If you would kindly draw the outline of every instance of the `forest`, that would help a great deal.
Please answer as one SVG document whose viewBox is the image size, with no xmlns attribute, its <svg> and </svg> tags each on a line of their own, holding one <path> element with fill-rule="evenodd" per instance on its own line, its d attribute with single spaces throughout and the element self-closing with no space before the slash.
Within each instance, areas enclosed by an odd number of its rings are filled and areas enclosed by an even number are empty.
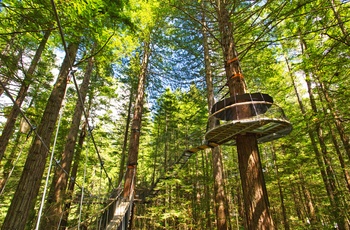
<svg viewBox="0 0 350 230">
<path fill-rule="evenodd" d="M 117 200 L 128 204 L 128 229 L 179 229 L 183 230 L 208 229 L 339 229 L 350 230 L 350 89 L 350 0 L 297 0 L 291 1 L 273 0 L 156 0 L 0 0 L 0 225 L 2 230 L 23 229 L 110 229 L 111 216 L 116 216 Z M 254 119 L 248 121 L 262 134 L 277 122 L 288 131 L 270 133 L 265 139 L 252 131 L 243 121 L 248 112 Z M 218 106 L 230 101 L 232 106 L 242 105 L 229 118 L 214 119 L 224 114 Z M 215 127 L 225 127 L 223 120 L 237 129 L 215 133 L 226 141 L 208 139 Z M 268 105 L 262 113 L 273 118 L 264 121 L 256 110 L 264 105 Z M 252 100 L 252 95 L 261 95 L 263 103 Z"/>
</svg>

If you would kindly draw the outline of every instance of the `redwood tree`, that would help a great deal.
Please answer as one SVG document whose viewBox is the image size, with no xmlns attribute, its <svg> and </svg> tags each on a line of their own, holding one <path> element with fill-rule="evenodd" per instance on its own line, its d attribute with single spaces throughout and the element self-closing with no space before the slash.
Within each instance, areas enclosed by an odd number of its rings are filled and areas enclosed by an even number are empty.
<svg viewBox="0 0 350 230">
<path fill-rule="evenodd" d="M 236 138 L 236 142 L 238 155 L 239 167 L 242 185 L 245 210 L 246 224 L 248 229 L 274 229 L 273 221 L 269 211 L 269 205 L 265 182 L 264 180 L 257 142 L 257 137 L 253 134 L 239 134 Z M 220 41 L 222 49 L 228 87 L 231 96 L 234 96 L 246 93 L 246 85 L 238 59 L 238 53 L 236 49 L 233 34 L 233 29 L 234 29 L 231 18 L 231 14 L 232 3 L 223 0 L 219 0 L 216 5 L 219 28 L 221 37 Z M 242 108 L 242 111 L 238 111 L 241 118 L 248 117 L 250 116 L 249 110 L 244 112 Z"/>
<path fill-rule="evenodd" d="M 216 217 L 217 229 L 228 229 L 228 222 L 229 214 L 228 207 L 226 203 L 226 196 L 224 186 L 224 179 L 223 175 L 224 170 L 223 165 L 221 147 L 217 146 L 212 149 L 213 174 L 214 182 L 214 198 L 216 207 Z M 208 110 L 210 111 L 213 106 L 215 102 L 214 97 L 213 81 L 212 74 L 210 56 L 210 51 L 208 42 L 207 27 L 206 21 L 205 17 L 204 4 L 201 5 L 203 6 L 202 13 L 202 23 L 203 43 L 204 53 L 205 71 L 205 75 L 207 92 Z M 208 128 L 211 129 L 215 127 L 215 120 L 213 116 L 209 121 Z"/>
<path fill-rule="evenodd" d="M 90 57 L 88 60 L 87 66 L 85 71 L 84 78 L 79 91 L 80 91 L 79 97 L 77 99 L 73 116 L 69 132 L 67 136 L 65 146 L 63 151 L 61 155 L 61 162 L 60 160 L 61 167 L 57 167 L 55 172 L 47 204 L 47 211 L 45 212 L 46 218 L 42 219 L 44 220 L 41 227 L 43 229 L 49 229 L 53 227 L 55 229 L 60 225 L 60 221 L 62 214 L 65 210 L 64 209 L 64 202 L 66 190 L 68 184 L 71 167 L 73 160 L 75 147 L 79 130 L 80 122 L 83 114 L 84 106 L 85 98 L 87 94 L 94 63 L 93 57 Z"/>
<path fill-rule="evenodd" d="M 142 116 L 144 100 L 146 79 L 147 79 L 147 69 L 151 52 L 149 39 L 145 39 L 143 46 L 143 54 L 141 66 L 141 71 L 140 71 L 135 103 L 130 135 L 128 156 L 127 169 L 125 177 L 124 188 L 124 198 L 128 199 L 134 189 L 135 184 L 133 180 L 134 180 L 136 172 L 138 158 L 139 146 L 140 135 Z"/>
</svg>

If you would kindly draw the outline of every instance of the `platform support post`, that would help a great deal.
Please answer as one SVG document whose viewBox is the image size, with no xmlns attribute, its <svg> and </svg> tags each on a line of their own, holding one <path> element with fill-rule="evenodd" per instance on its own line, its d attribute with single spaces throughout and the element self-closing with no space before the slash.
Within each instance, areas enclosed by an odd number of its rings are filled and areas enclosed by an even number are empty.
<svg viewBox="0 0 350 230">
<path fill-rule="evenodd" d="M 239 167 L 242 186 L 243 192 L 245 212 L 246 216 L 246 221 L 247 229 L 260 229 L 258 230 L 267 229 L 274 229 L 274 225 L 271 217 L 269 211 L 269 206 L 268 197 L 261 164 L 256 136 L 253 134 L 249 134 L 245 135 L 238 135 L 236 138 L 237 149 L 238 153 Z"/>
</svg>

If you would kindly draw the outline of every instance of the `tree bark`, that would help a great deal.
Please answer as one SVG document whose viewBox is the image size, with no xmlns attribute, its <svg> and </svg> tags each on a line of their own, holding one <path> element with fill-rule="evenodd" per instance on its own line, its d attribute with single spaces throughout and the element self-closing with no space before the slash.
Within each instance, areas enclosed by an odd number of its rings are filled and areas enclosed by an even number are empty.
<svg viewBox="0 0 350 230">
<path fill-rule="evenodd" d="M 123 195 L 124 199 L 129 200 L 131 194 L 134 190 L 135 184 L 133 181 L 135 178 L 137 166 L 139 146 L 139 142 L 141 126 L 143 108 L 145 89 L 146 82 L 149 57 L 151 53 L 150 46 L 150 41 L 144 41 L 144 49 L 142 61 L 141 66 L 141 71 L 139 75 L 139 78 L 137 92 L 136 103 L 135 101 L 134 111 L 131 129 L 131 133 L 129 143 L 128 159 L 127 168 L 124 185 L 124 193 Z"/>
<path fill-rule="evenodd" d="M 36 136 L 28 154 L 20 180 L 3 224 L 2 229 L 6 230 L 19 229 L 25 229 L 26 222 L 30 212 L 34 207 L 36 198 L 38 194 L 42 178 L 45 168 L 46 159 L 48 154 L 51 139 L 56 123 L 65 93 L 65 90 L 67 86 L 67 77 L 69 73 L 69 67 L 74 63 L 69 63 L 68 60 L 74 61 L 78 48 L 78 44 L 71 43 L 68 48 L 69 53 L 66 56 L 61 67 L 59 75 L 49 98 L 39 126 L 38 127 L 37 132 L 38 136 Z M 70 59 L 68 57 L 69 54 Z"/>
<path fill-rule="evenodd" d="M 208 155 L 209 151 L 205 149 L 204 153 L 204 155 L 202 151 L 202 167 L 204 170 L 204 199 L 205 205 L 204 203 L 205 211 L 205 221 L 206 219 L 205 229 L 210 230 L 212 229 L 212 219 L 210 213 L 210 199 L 211 201 L 210 192 L 209 194 L 210 189 L 208 184 L 206 180 L 208 179 L 209 181 L 209 177 L 208 172 L 210 168 L 207 166 L 209 165 L 208 160 Z"/>
<path fill-rule="evenodd" d="M 286 209 L 284 201 L 285 200 L 284 195 L 283 189 L 281 183 L 280 175 L 279 172 L 279 168 L 277 162 L 277 157 L 275 151 L 276 151 L 274 147 L 273 146 L 272 152 L 273 150 L 273 159 L 275 168 L 275 172 L 277 180 L 277 183 L 279 191 L 281 206 L 282 213 L 283 219 L 283 225 L 285 230 L 289 230 L 290 229 L 289 222 L 287 216 Z"/>
<path fill-rule="evenodd" d="M 15 123 L 20 112 L 20 108 L 24 100 L 28 90 L 31 82 L 34 76 L 34 72 L 39 61 L 42 53 L 43 52 L 51 32 L 50 30 L 45 32 L 43 37 L 39 45 L 33 58 L 26 74 L 23 80 L 19 91 L 16 100 L 16 105 L 13 106 L 7 120 L 0 137 L 0 163 L 3 157 L 11 136 L 14 130 Z"/>
<path fill-rule="evenodd" d="M 247 223 L 248 229 L 275 229 L 269 212 L 269 203 L 267 198 L 267 194 L 265 186 L 261 164 L 260 160 L 259 151 L 257 147 L 257 141 L 256 136 L 251 134 L 245 135 L 240 135 L 236 137 L 238 155 L 239 163 L 239 168 L 241 177 L 244 200 L 245 212 Z"/>
<path fill-rule="evenodd" d="M 64 210 L 65 194 L 69 178 L 69 174 L 71 169 L 71 165 L 73 161 L 74 151 L 79 130 L 79 127 L 83 113 L 85 99 L 87 94 L 91 76 L 93 68 L 93 58 L 91 57 L 88 61 L 82 84 L 81 85 L 80 90 L 81 102 L 79 96 L 77 99 L 74 112 L 72 119 L 70 128 L 66 141 L 65 145 L 64 150 L 61 155 L 61 162 L 60 160 L 61 167 L 57 167 L 53 179 L 51 188 L 54 188 L 50 191 L 47 205 L 47 209 L 45 213 L 46 218 L 43 219 L 43 223 L 41 225 L 41 229 L 57 229 L 57 226 L 59 226 L 63 210 Z"/>
<path fill-rule="evenodd" d="M 131 84 L 129 92 L 130 91 L 128 107 L 126 122 L 125 130 L 124 134 L 123 145 L 121 154 L 121 158 L 120 165 L 118 181 L 118 185 L 122 182 L 124 174 L 125 163 L 126 157 L 126 153 L 128 140 L 129 134 L 130 125 L 131 117 L 131 112 L 134 92 L 133 87 Z"/>
<path fill-rule="evenodd" d="M 228 208 L 226 204 L 226 196 L 224 186 L 222 154 L 221 150 L 219 146 L 212 148 L 212 161 L 213 167 L 214 189 L 214 196 L 216 213 L 216 217 L 217 229 L 221 230 L 229 228 L 227 219 L 229 216 L 229 212 Z M 208 106 L 208 110 L 210 111 L 215 102 L 214 97 L 214 93 L 211 67 L 210 56 L 206 27 L 206 23 L 205 18 L 204 9 L 202 9 L 202 27 L 203 41 L 205 65 L 206 77 L 207 96 Z M 212 117 L 209 121 L 208 128 L 211 129 L 215 127 L 215 119 Z M 204 4 L 201 5 L 204 7 Z"/>
<path fill-rule="evenodd" d="M 243 190 L 243 196 L 245 208 L 246 222 L 248 226 L 248 229 L 274 229 L 274 224 L 269 211 L 269 206 L 266 188 L 261 165 L 256 136 L 248 134 L 243 136 L 243 134 L 236 137 L 236 141 L 240 173 Z M 227 82 L 229 89 L 230 95 L 234 96 L 246 93 L 246 85 L 240 66 L 238 58 L 238 53 L 235 46 L 233 35 L 233 27 L 228 8 L 231 6 L 226 1 L 218 0 L 217 3 L 217 13 L 221 39 L 221 44 L 223 52 Z M 250 117 L 250 110 L 246 108 L 241 108 L 237 113 L 240 119 L 247 117 Z"/>
<path fill-rule="evenodd" d="M 66 193 L 67 199 L 70 202 L 65 203 L 65 205 L 61 222 L 61 228 L 65 230 L 68 225 L 68 219 L 71 202 L 73 195 L 78 170 L 81 157 L 81 153 L 83 148 L 83 144 L 85 140 L 87 128 L 87 125 L 85 121 L 82 126 L 81 132 L 79 138 L 78 145 L 76 149 L 76 151 L 74 155 L 74 161 L 71 172 L 70 173 L 70 178 L 68 186 Z"/>
</svg>

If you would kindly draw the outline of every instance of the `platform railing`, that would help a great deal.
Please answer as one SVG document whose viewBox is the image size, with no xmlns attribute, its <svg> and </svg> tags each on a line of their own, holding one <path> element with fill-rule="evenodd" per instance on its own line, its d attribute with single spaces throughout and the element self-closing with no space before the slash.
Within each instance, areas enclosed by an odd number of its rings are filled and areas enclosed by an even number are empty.
<svg viewBox="0 0 350 230">
<path fill-rule="evenodd" d="M 214 123 L 210 128 L 209 125 L 205 137 L 207 143 L 213 143 L 235 145 L 235 136 L 250 133 L 255 133 L 257 136 L 258 142 L 261 143 L 274 140 L 284 136 L 291 132 L 292 126 L 285 115 L 283 109 L 274 103 L 263 101 L 245 101 L 245 102 L 230 104 L 212 113 L 207 121 Z"/>
<path fill-rule="evenodd" d="M 208 123 L 212 118 L 214 121 L 214 126 L 210 129 L 206 130 L 208 131 L 229 122 L 243 120 L 258 120 L 264 118 L 275 119 L 288 120 L 282 108 L 277 105 L 276 104 L 264 101 L 250 101 L 248 102 L 236 103 L 225 107 L 211 114 L 208 119 Z"/>
</svg>

